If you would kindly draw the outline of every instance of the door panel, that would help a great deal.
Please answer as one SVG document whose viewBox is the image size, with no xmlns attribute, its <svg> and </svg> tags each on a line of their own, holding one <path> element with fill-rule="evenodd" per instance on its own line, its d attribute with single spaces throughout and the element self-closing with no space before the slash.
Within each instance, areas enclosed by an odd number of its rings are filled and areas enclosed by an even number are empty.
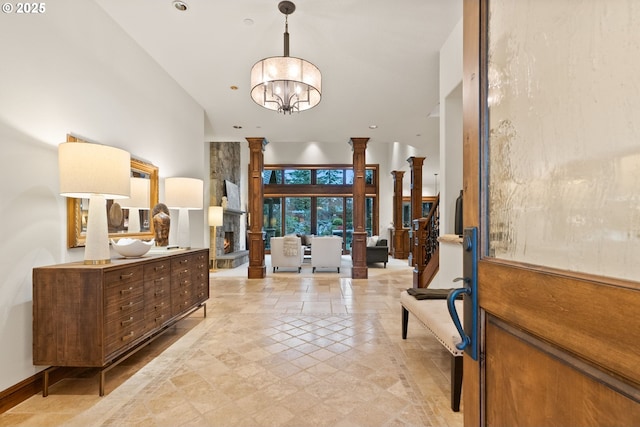
<svg viewBox="0 0 640 427">
<path fill-rule="evenodd" d="M 640 384 L 640 329 L 637 322 L 640 297 L 636 283 L 605 283 L 603 278 L 579 278 L 540 269 L 486 260 L 480 262 L 478 274 L 479 290 L 479 304 L 487 312 L 554 345 L 563 347 L 567 351 L 588 362 Z"/>
<path fill-rule="evenodd" d="M 504 426 L 536 427 L 553 425 L 560 426 L 611 426 L 636 425 L 640 419 L 640 406 L 631 399 L 590 376 L 590 370 L 579 363 L 571 364 L 571 360 L 562 360 L 554 353 L 554 349 L 537 340 L 529 338 L 496 319 L 489 317 L 486 329 L 486 346 L 488 354 L 486 362 L 486 393 L 488 401 L 493 403 L 487 407 L 487 425 Z"/>
<path fill-rule="evenodd" d="M 640 65 L 640 34 L 636 31 L 640 10 L 632 0 L 582 2 L 578 10 L 573 0 L 464 0 L 463 112 L 464 142 L 464 225 L 479 228 L 478 294 L 481 353 L 478 363 L 465 355 L 463 394 L 466 426 L 489 425 L 637 426 L 640 420 L 640 268 L 635 259 L 640 249 L 640 145 L 640 126 L 635 124 L 640 114 L 640 80 L 635 76 Z"/>
</svg>

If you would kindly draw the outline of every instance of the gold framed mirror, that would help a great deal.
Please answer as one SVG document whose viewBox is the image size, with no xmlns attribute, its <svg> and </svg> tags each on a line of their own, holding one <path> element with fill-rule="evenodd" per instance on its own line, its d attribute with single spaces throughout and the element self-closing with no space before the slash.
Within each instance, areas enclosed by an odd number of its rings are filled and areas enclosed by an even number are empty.
<svg viewBox="0 0 640 427">
<path fill-rule="evenodd" d="M 118 201 L 107 200 L 107 214 L 109 226 L 109 238 L 119 239 L 124 237 L 148 240 L 154 238 L 153 222 L 150 215 L 151 210 L 158 202 L 158 167 L 152 164 L 132 158 L 131 163 L 131 177 L 149 179 L 149 205 L 137 210 L 122 208 Z M 85 246 L 86 238 L 86 228 L 88 212 L 88 199 L 67 198 L 67 244 L 68 248 L 80 247 Z M 136 212 L 139 216 L 139 231 L 129 231 L 129 212 Z M 72 136 L 67 134 L 67 142 L 90 143 Z"/>
</svg>

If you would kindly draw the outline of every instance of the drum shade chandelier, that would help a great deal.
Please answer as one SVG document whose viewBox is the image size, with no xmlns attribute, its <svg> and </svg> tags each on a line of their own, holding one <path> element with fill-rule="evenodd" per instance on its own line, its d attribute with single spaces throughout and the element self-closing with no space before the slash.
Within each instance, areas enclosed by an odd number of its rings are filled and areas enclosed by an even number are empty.
<svg viewBox="0 0 640 427">
<path fill-rule="evenodd" d="M 303 59 L 289 56 L 288 16 L 295 11 L 295 5 L 289 1 L 282 1 L 278 4 L 278 8 L 285 16 L 284 49 L 284 56 L 266 58 L 259 61 L 251 68 L 251 97 L 258 104 L 268 109 L 290 114 L 294 111 L 298 112 L 310 109 L 317 105 L 321 99 L 321 74 L 319 69 L 313 64 Z"/>
</svg>

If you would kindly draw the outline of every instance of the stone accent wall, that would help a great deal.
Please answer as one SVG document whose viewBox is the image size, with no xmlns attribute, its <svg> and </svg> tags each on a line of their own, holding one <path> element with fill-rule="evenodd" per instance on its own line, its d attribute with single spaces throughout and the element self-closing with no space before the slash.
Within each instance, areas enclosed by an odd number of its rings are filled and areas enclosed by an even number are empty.
<svg viewBox="0 0 640 427">
<path fill-rule="evenodd" d="M 242 187 L 240 180 L 240 142 L 210 142 L 210 206 L 220 206 L 225 192 L 224 181 L 228 180 Z M 240 222 L 243 217 L 237 214 L 224 213 L 223 226 L 216 228 L 216 236 L 213 236 L 213 227 L 211 227 L 210 252 L 213 258 L 214 252 L 218 256 L 223 255 L 224 251 L 223 247 L 225 230 L 234 232 L 234 240 L 233 245 L 236 251 L 241 247 L 240 243 L 240 239 L 245 237 L 240 235 Z M 244 204 L 245 200 L 240 202 Z"/>
</svg>

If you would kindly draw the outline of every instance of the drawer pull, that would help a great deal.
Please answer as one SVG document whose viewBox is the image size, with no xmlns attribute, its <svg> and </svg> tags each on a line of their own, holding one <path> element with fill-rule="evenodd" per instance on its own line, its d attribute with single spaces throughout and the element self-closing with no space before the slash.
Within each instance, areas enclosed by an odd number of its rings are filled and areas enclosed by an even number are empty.
<svg viewBox="0 0 640 427">
<path fill-rule="evenodd" d="M 133 300 L 132 302 L 131 300 L 129 303 L 120 307 L 121 310 L 126 310 L 131 308 L 134 304 Z"/>
<path fill-rule="evenodd" d="M 154 296 L 160 296 L 164 293 L 164 289 L 159 289 L 161 290 L 157 290 L 154 294 Z"/>
<path fill-rule="evenodd" d="M 130 317 L 128 318 L 130 319 L 126 319 L 121 322 L 121 325 L 124 326 L 128 324 L 132 323 L 134 318 L 132 316 Z"/>
<path fill-rule="evenodd" d="M 204 268 L 204 264 L 201 264 L 197 267 L 200 269 Z"/>
<path fill-rule="evenodd" d="M 188 269 L 184 269 L 182 272 L 182 274 L 186 274 L 190 271 Z"/>
<path fill-rule="evenodd" d="M 189 260 L 188 259 L 185 259 L 178 262 L 181 264 L 187 264 Z"/>
<path fill-rule="evenodd" d="M 156 283 L 164 281 L 164 277 L 156 279 L 153 281 Z"/>
<path fill-rule="evenodd" d="M 164 318 L 164 315 L 162 315 L 160 316 L 155 318 L 155 321 L 156 323 L 160 321 Z"/>
<path fill-rule="evenodd" d="M 154 267 L 154 271 L 159 271 L 164 269 L 165 267 L 164 263 L 163 265 Z"/>
<path fill-rule="evenodd" d="M 121 280 L 129 279 L 133 277 L 134 273 L 132 272 L 128 274 L 121 274 L 120 277 Z"/>
<path fill-rule="evenodd" d="M 122 337 L 122 341 L 125 341 L 131 339 L 134 335 L 134 331 L 130 331 L 128 334 Z"/>
<path fill-rule="evenodd" d="M 132 291 L 133 289 L 133 287 L 128 287 L 130 288 L 123 289 L 120 291 L 121 295 L 123 295 Z"/>
<path fill-rule="evenodd" d="M 189 280 L 185 280 L 187 279 L 183 280 L 181 283 L 181 287 L 183 285 L 185 285 L 189 284 Z"/>
<path fill-rule="evenodd" d="M 159 304 L 154 306 L 155 310 L 156 309 L 164 307 L 165 303 L 163 302 Z"/>
</svg>

